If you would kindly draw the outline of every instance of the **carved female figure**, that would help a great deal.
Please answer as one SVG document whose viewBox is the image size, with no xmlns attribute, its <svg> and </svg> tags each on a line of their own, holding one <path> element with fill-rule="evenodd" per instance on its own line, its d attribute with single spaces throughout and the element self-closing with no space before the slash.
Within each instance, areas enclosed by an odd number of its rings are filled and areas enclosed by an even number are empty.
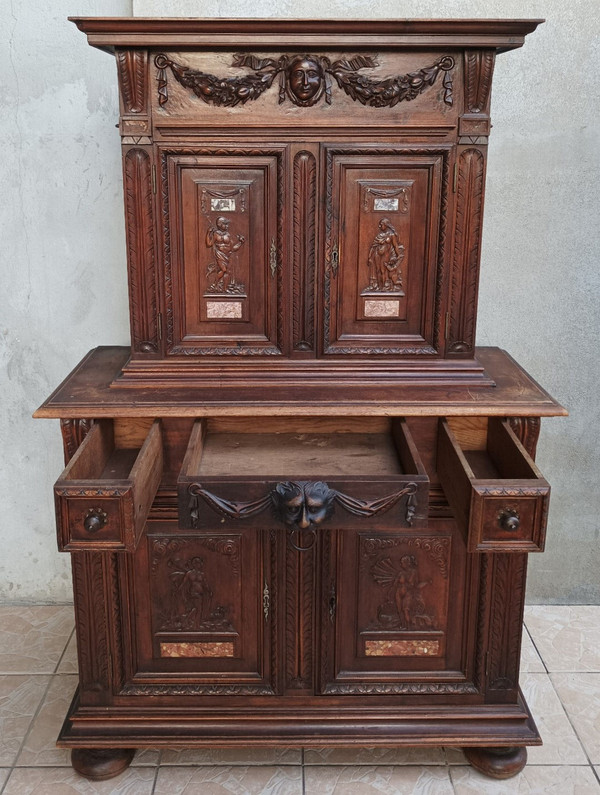
<svg viewBox="0 0 600 795">
<path fill-rule="evenodd" d="M 237 293 L 243 291 L 245 285 L 236 283 L 231 257 L 245 243 L 244 235 L 235 235 L 238 241 L 234 242 L 234 237 L 229 231 L 230 220 L 221 216 L 216 219 L 215 226 L 210 226 L 206 235 L 206 246 L 212 250 L 214 262 L 210 263 L 207 270 L 207 276 L 209 280 L 209 291 L 223 293 L 232 292 Z"/>
<path fill-rule="evenodd" d="M 321 63 L 315 57 L 300 55 L 292 59 L 286 70 L 286 84 L 288 96 L 294 103 L 305 107 L 310 106 L 317 102 L 322 95 L 325 87 L 325 75 Z"/>
<path fill-rule="evenodd" d="M 382 218 L 379 223 L 379 231 L 376 235 L 370 247 L 368 256 L 369 282 L 368 291 L 389 291 L 404 294 L 402 290 L 402 277 L 400 269 L 400 265 L 404 258 L 405 252 L 404 246 L 400 243 L 397 232 L 388 218 Z"/>
</svg>

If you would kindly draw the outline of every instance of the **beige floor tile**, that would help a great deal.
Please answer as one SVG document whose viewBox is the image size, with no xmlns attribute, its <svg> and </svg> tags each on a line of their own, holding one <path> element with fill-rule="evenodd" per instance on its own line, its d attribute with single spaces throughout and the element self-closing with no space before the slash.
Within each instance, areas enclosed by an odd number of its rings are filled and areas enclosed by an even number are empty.
<svg viewBox="0 0 600 795">
<path fill-rule="evenodd" d="M 449 765 L 467 765 L 468 763 L 464 754 L 462 748 L 452 747 L 445 747 L 446 760 Z"/>
<path fill-rule="evenodd" d="M 302 760 L 300 748 L 274 747 L 272 748 L 223 748 L 167 749 L 162 751 L 161 765 L 228 765 L 264 765 L 268 766 L 284 764 L 300 765 Z"/>
<path fill-rule="evenodd" d="M 444 766 L 313 766 L 305 768 L 305 795 L 452 795 L 453 791 L 449 776 L 448 768 Z"/>
<path fill-rule="evenodd" d="M 538 606 L 527 606 L 525 613 L 525 623 L 538 650 L 549 672 L 600 672 L 600 606 Z"/>
<path fill-rule="evenodd" d="M 57 670 L 57 673 L 65 674 L 78 673 L 77 646 L 75 633 L 73 632 Z"/>
<path fill-rule="evenodd" d="M 444 765 L 446 761 L 443 748 L 406 748 L 350 747 L 348 748 L 337 748 L 305 749 L 304 760 L 305 765 Z"/>
<path fill-rule="evenodd" d="M 544 746 L 533 746 L 528 748 L 528 764 L 538 765 L 569 764 L 574 765 L 587 764 L 587 758 L 556 693 L 548 674 L 526 673 L 521 675 L 521 686 L 526 700 L 533 714 L 534 719 L 544 742 Z"/>
<path fill-rule="evenodd" d="M 8 777 L 10 773 L 10 768 L 0 768 L 0 790 L 8 778 Z"/>
<path fill-rule="evenodd" d="M 456 795 L 600 795 L 600 786 L 590 766 L 551 766 L 527 765 L 521 773 L 510 779 L 503 781 L 495 780 L 482 775 L 470 767 L 452 767 L 450 773 Z"/>
<path fill-rule="evenodd" d="M 73 607 L 68 606 L 0 606 L 0 673 L 53 673 L 59 661 L 74 626 Z"/>
<path fill-rule="evenodd" d="M 546 668 L 536 649 L 526 628 L 523 629 L 520 668 L 521 672 L 546 673 Z"/>
<path fill-rule="evenodd" d="M 49 676 L 4 675 L 0 677 L 0 765 L 12 765 L 14 762 L 31 723 L 33 717 L 43 697 L 49 682 Z"/>
<path fill-rule="evenodd" d="M 91 782 L 78 775 L 69 767 L 62 768 L 14 768 L 2 795 L 68 795 L 81 793 L 85 795 L 112 795 L 117 792 L 121 795 L 151 795 L 155 774 L 155 770 L 151 768 L 129 768 L 119 776 L 109 780 L 100 782 Z"/>
<path fill-rule="evenodd" d="M 600 764 L 600 673 L 557 673 L 551 675 L 552 682 L 582 744 L 589 757 L 592 764 Z"/>
<path fill-rule="evenodd" d="M 42 705 L 32 724 L 29 732 L 16 764 L 20 766 L 68 766 L 70 762 L 70 751 L 66 749 L 57 749 L 55 742 L 73 696 L 77 683 L 77 677 L 70 675 L 54 676 Z"/>
<path fill-rule="evenodd" d="M 143 766 L 155 766 L 159 764 L 161 751 L 159 749 L 151 748 L 138 749 L 132 762 L 132 767 Z"/>
<path fill-rule="evenodd" d="M 302 795 L 302 768 L 298 766 L 279 767 L 278 766 L 251 766 L 181 766 L 163 767 L 159 768 L 154 795 Z"/>
</svg>

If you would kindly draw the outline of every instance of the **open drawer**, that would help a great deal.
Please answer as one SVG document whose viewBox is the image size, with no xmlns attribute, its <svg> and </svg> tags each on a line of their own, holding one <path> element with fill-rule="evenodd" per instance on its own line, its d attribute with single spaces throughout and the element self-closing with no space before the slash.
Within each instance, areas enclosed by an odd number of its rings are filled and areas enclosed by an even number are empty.
<svg viewBox="0 0 600 795">
<path fill-rule="evenodd" d="M 163 448 L 160 424 L 158 420 L 153 423 L 141 448 L 134 448 L 126 441 L 116 440 L 112 420 L 102 420 L 95 423 L 54 486 L 59 550 L 64 551 L 84 550 L 89 551 L 134 551 L 143 529 L 162 476 L 163 466 Z"/>
<path fill-rule="evenodd" d="M 331 527 L 360 527 L 364 525 L 392 529 L 423 526 L 427 523 L 429 481 L 405 421 L 399 418 L 393 420 L 389 432 L 373 433 L 302 431 L 294 424 L 295 433 L 289 433 L 289 426 L 278 432 L 271 431 L 267 419 L 255 420 L 253 431 L 259 428 L 264 432 L 213 432 L 207 420 L 198 420 L 194 426 L 178 481 L 180 528 L 209 528 L 231 526 L 240 522 L 264 527 L 283 523 L 292 530 L 301 531 L 322 524 Z"/>
<path fill-rule="evenodd" d="M 437 461 L 437 471 L 449 503 L 459 524 L 465 532 L 468 550 L 472 552 L 528 552 L 543 551 L 550 491 L 550 487 L 525 449 L 513 432 L 507 420 L 491 417 L 488 422 L 485 447 L 475 441 L 459 443 L 447 420 L 443 419 L 439 422 Z"/>
</svg>

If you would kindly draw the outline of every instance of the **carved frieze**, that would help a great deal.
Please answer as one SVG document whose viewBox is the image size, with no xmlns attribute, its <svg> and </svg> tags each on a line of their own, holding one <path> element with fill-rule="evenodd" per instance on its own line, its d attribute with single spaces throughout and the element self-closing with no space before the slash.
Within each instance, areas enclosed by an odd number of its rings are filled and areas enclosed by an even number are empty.
<svg viewBox="0 0 600 795">
<path fill-rule="evenodd" d="M 236 68 L 253 70 L 242 76 L 223 77 L 190 68 L 159 52 L 154 61 L 157 71 L 159 105 L 164 106 L 168 101 L 168 73 L 169 69 L 177 81 L 206 103 L 227 107 L 234 107 L 257 99 L 274 84 L 277 76 L 279 81 L 279 104 L 287 100 L 300 107 L 311 107 L 324 99 L 326 104 L 332 104 L 332 81 L 354 101 L 373 107 L 393 107 L 400 102 L 414 100 L 436 81 L 439 75 L 443 73 L 444 103 L 453 105 L 453 89 L 451 73 L 456 61 L 450 56 L 444 56 L 431 65 L 402 75 L 380 78 L 366 76 L 361 70 L 376 68 L 379 64 L 375 56 L 360 54 L 332 61 L 328 56 L 311 54 L 282 55 L 278 58 L 261 58 L 251 54 L 235 54 L 231 65 Z"/>
</svg>

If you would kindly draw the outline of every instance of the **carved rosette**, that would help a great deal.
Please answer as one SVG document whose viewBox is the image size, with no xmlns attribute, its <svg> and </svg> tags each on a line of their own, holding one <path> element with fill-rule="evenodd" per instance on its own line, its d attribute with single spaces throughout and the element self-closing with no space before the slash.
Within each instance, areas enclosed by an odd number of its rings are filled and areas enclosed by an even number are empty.
<svg viewBox="0 0 600 795">
<path fill-rule="evenodd" d="M 475 323 L 482 224 L 485 163 L 483 155 L 479 150 L 471 148 L 464 151 L 460 154 L 457 166 L 456 215 L 452 273 L 452 288 L 448 346 L 448 355 L 463 356 L 472 354 L 475 342 Z"/>
<path fill-rule="evenodd" d="M 157 292 L 153 214 L 153 199 L 151 163 L 148 153 L 142 149 L 131 149 L 126 154 L 124 163 L 127 243 L 133 350 L 138 353 L 157 353 L 159 348 L 158 327 Z"/>
</svg>

